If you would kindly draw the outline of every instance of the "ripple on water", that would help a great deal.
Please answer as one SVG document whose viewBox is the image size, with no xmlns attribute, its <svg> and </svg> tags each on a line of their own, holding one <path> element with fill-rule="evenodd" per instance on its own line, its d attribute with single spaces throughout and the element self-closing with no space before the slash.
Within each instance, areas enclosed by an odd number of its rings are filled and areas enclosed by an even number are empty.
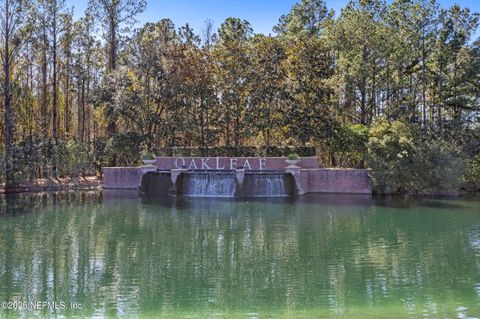
<svg viewBox="0 0 480 319">
<path fill-rule="evenodd" d="M 49 204 L 38 209 L 38 213 L 0 219 L 0 301 L 28 294 L 29 298 L 59 298 L 86 303 L 85 317 L 121 316 L 128 317 L 154 316 L 160 313 L 174 317 L 207 317 L 272 318 L 335 317 L 340 319 L 371 318 L 473 318 L 480 313 L 480 221 L 472 211 L 480 209 L 480 203 L 469 202 L 468 206 L 455 204 L 440 207 L 407 205 L 400 207 L 393 205 L 340 201 L 338 205 L 330 198 L 327 204 L 311 198 L 294 201 L 175 200 L 157 202 L 122 199 L 120 204 L 111 202 L 83 204 Z"/>
</svg>

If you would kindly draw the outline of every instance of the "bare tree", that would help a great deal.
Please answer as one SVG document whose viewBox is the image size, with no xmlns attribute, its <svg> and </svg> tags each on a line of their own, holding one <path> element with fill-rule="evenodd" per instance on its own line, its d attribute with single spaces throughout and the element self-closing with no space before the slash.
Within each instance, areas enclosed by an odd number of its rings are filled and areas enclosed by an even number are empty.
<svg viewBox="0 0 480 319">
<path fill-rule="evenodd" d="M 21 49 L 27 38 L 28 30 L 26 22 L 27 20 L 28 2 L 20 0 L 2 0 L 0 3 L 0 56 L 2 62 L 3 80 L 2 78 L 3 99 L 5 110 L 5 167 L 6 185 L 7 187 L 13 184 L 14 180 L 13 143 L 13 131 L 15 126 L 12 108 L 12 91 L 13 73 L 19 57 Z"/>
</svg>

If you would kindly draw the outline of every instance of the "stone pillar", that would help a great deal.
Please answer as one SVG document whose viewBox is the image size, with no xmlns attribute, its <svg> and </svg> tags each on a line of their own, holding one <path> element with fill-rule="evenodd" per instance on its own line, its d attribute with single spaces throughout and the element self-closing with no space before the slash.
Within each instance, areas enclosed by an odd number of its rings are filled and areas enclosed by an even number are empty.
<svg viewBox="0 0 480 319">
<path fill-rule="evenodd" d="M 172 191 L 171 189 L 172 194 L 177 195 L 178 193 L 178 188 L 177 181 L 179 176 L 183 173 L 189 171 L 186 169 L 172 169 L 171 172 L 172 189 Z"/>
<path fill-rule="evenodd" d="M 305 191 L 302 186 L 301 181 L 301 168 L 299 167 L 288 167 L 285 172 L 290 174 L 294 177 L 295 183 L 295 189 L 296 195 L 300 196 L 305 195 Z"/>
</svg>

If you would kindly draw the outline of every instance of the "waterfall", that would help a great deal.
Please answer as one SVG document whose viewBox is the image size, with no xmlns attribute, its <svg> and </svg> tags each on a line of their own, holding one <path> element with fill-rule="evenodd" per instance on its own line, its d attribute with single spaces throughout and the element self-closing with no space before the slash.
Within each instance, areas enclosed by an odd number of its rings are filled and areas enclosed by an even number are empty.
<svg viewBox="0 0 480 319">
<path fill-rule="evenodd" d="M 141 190 L 148 195 L 178 195 L 190 197 L 227 197 L 232 198 L 236 197 L 240 198 L 245 197 L 279 197 L 294 196 L 296 186 L 295 181 L 292 175 L 281 172 L 268 171 L 270 172 L 250 171 L 245 172 L 239 177 L 237 171 L 215 171 L 185 171 L 180 174 L 174 185 L 171 179 L 172 177 L 171 172 L 151 172 L 144 175 L 141 182 Z"/>
<path fill-rule="evenodd" d="M 226 172 L 214 171 L 204 171 L 200 172 L 190 172 L 183 175 L 183 185 L 181 193 L 182 195 L 192 197 L 235 197 L 236 189 L 236 180 L 235 173 L 227 171 Z"/>
<path fill-rule="evenodd" d="M 144 175 L 141 181 L 141 185 L 140 189 L 147 195 L 166 195 L 170 193 L 173 187 L 170 176 L 170 172 L 149 172 Z"/>
<path fill-rule="evenodd" d="M 270 173 L 247 173 L 245 176 L 244 186 L 244 190 L 245 196 L 252 197 L 284 197 L 293 195 L 292 183 L 288 175 L 281 173 L 276 173 L 272 172 Z"/>
</svg>

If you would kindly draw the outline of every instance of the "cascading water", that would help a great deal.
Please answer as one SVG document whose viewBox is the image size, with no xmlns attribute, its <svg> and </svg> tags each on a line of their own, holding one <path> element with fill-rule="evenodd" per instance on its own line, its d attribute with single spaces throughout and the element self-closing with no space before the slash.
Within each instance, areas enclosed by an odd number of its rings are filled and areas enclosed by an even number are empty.
<svg viewBox="0 0 480 319">
<path fill-rule="evenodd" d="M 290 196 L 293 194 L 292 181 L 288 178 L 292 176 L 282 173 L 270 172 L 268 173 L 264 172 L 262 173 L 249 173 L 245 174 L 244 187 L 244 195 L 250 197 L 283 197 Z"/>
<path fill-rule="evenodd" d="M 235 174 L 234 172 L 204 171 L 199 172 L 190 172 L 182 174 L 182 186 L 181 195 L 191 197 L 235 197 L 237 186 Z"/>
<path fill-rule="evenodd" d="M 170 172 L 149 172 L 144 175 L 141 181 L 141 191 L 148 195 L 166 195 L 170 193 L 173 187 Z"/>
<path fill-rule="evenodd" d="M 151 172 L 144 175 L 141 182 L 141 190 L 148 195 L 178 195 L 190 197 L 227 197 L 231 198 L 238 197 L 283 197 L 295 195 L 295 181 L 292 175 L 282 172 L 266 171 L 262 172 L 258 171 L 248 171 L 240 175 L 235 171 L 186 171 L 181 173 L 174 185 L 172 182 L 172 172 Z"/>
</svg>

